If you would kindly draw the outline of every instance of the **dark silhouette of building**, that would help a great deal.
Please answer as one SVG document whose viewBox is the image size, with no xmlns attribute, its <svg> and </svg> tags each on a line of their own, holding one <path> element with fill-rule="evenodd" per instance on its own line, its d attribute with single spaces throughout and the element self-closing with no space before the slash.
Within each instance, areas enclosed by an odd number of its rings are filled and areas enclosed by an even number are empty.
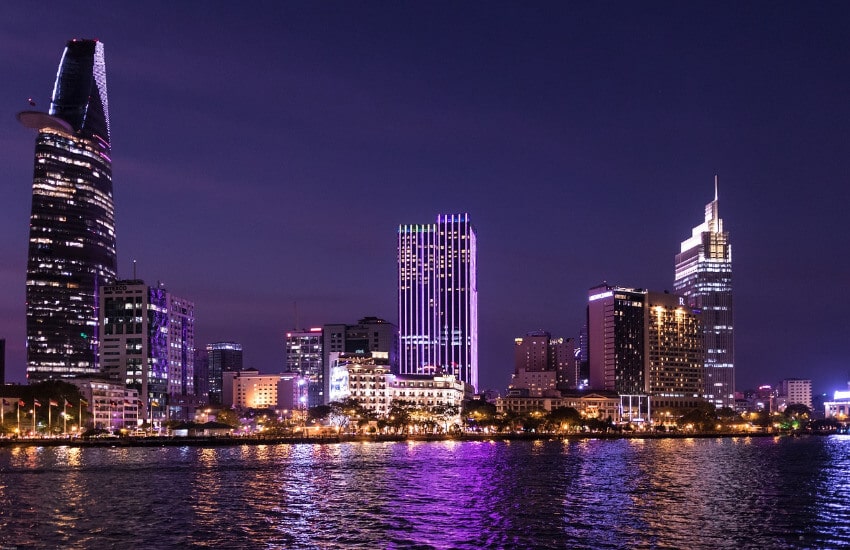
<svg viewBox="0 0 850 550">
<path fill-rule="evenodd" d="M 116 279 L 116 251 L 109 123 L 103 43 L 96 40 L 73 40 L 67 43 L 58 70 L 49 112 L 25 111 L 17 114 L 21 124 L 39 131 L 36 140 L 26 288 L 27 375 L 30 380 L 98 374 L 99 331 L 98 327 L 99 291 Z"/>
<path fill-rule="evenodd" d="M 209 403 L 213 405 L 220 405 L 223 403 L 222 398 L 222 387 L 223 382 L 222 377 L 222 372 L 237 372 L 243 369 L 242 345 L 237 343 L 229 342 L 219 342 L 208 344 L 206 348 L 208 359 L 208 389 Z"/>
</svg>

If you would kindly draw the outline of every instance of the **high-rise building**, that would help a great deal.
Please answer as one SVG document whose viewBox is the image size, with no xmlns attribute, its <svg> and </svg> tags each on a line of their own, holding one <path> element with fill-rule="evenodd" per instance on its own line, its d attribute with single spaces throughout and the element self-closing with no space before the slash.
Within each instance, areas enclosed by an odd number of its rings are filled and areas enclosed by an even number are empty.
<svg viewBox="0 0 850 550">
<path fill-rule="evenodd" d="M 0 386 L 5 385 L 5 339 L 0 339 Z"/>
<path fill-rule="evenodd" d="M 208 364 L 208 394 L 210 404 L 217 405 L 222 405 L 225 403 L 222 392 L 223 390 L 223 373 L 228 372 L 237 372 L 243 370 L 243 354 L 242 345 L 234 342 L 217 342 L 206 345 Z"/>
<path fill-rule="evenodd" d="M 142 404 L 140 413 L 141 419 L 155 424 L 170 418 L 169 407 L 184 401 L 180 398 L 194 395 L 194 309 L 192 303 L 172 295 L 161 286 L 149 287 L 141 280 L 124 280 L 102 287 L 100 295 L 100 329 L 103 336 L 100 361 L 104 377 L 137 390 Z"/>
<path fill-rule="evenodd" d="M 369 354 L 371 352 L 379 352 L 386 353 L 388 358 L 388 364 L 392 372 L 398 372 L 398 359 L 399 355 L 398 340 L 398 328 L 395 324 L 376 317 L 366 317 L 359 320 L 356 325 L 336 324 L 327 324 L 323 326 L 323 392 L 326 402 L 330 400 L 329 384 L 331 363 L 330 354 L 339 353 Z"/>
<path fill-rule="evenodd" d="M 439 215 L 435 224 L 415 225 L 401 225 L 398 230 L 398 287 L 400 354 L 399 373 L 413 375 L 452 375 L 477 389 L 478 383 L 478 305 L 477 282 L 477 242 L 476 233 L 467 214 L 455 215 Z"/>
<path fill-rule="evenodd" d="M 702 327 L 698 313 L 685 305 L 683 297 L 640 289 L 614 287 L 606 284 L 590 289 L 588 308 L 588 338 L 590 373 L 590 386 L 594 389 L 615 391 L 621 394 L 654 396 L 655 407 L 686 408 L 701 400 L 704 356 Z"/>
<path fill-rule="evenodd" d="M 732 255 L 729 233 L 724 231 L 718 208 L 717 181 L 716 176 L 714 200 L 706 205 L 704 222 L 693 228 L 691 237 L 681 243 L 680 252 L 675 258 L 675 291 L 686 298 L 686 302 L 690 307 L 701 310 L 705 336 L 705 377 L 703 390 L 705 398 L 719 407 L 734 407 L 735 399 L 732 275 Z"/>
<path fill-rule="evenodd" d="M 113 282 L 116 276 L 116 251 L 108 108 L 103 43 L 96 40 L 73 40 L 68 42 L 61 59 L 48 112 L 26 111 L 17 114 L 21 124 L 39 131 L 36 140 L 26 287 L 27 376 L 30 380 L 98 374 L 98 296 L 101 288 Z"/>
<path fill-rule="evenodd" d="M 326 400 L 323 345 L 323 328 L 315 327 L 308 330 L 294 330 L 286 333 L 285 348 L 285 368 L 287 372 L 300 374 L 307 382 L 307 407 L 313 407 L 324 404 Z"/>
</svg>

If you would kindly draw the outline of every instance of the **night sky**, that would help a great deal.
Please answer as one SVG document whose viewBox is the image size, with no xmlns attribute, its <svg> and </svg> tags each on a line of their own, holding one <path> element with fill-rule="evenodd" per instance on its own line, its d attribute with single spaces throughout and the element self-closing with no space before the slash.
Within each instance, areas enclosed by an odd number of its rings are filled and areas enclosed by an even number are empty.
<svg viewBox="0 0 850 550">
<path fill-rule="evenodd" d="M 588 288 L 602 283 L 672 291 L 674 256 L 713 196 L 713 175 L 719 174 L 720 213 L 733 244 L 737 390 L 790 377 L 812 378 L 816 393 L 843 389 L 850 376 L 850 230 L 846 228 L 850 188 L 850 4 L 834 2 L 507 3 L 430 2 L 195 2 L 4 2 L 0 8 L 0 187 L 0 336 L 7 339 L 7 380 L 25 380 L 25 276 L 35 134 L 14 119 L 31 96 L 46 111 L 64 43 L 71 38 L 98 38 L 105 42 L 120 276 L 130 278 L 135 258 L 139 277 L 196 303 L 196 346 L 228 339 L 243 343 L 245 364 L 269 373 L 282 371 L 284 332 L 297 324 L 351 323 L 372 314 L 396 322 L 396 236 L 399 223 L 432 223 L 438 213 L 469 213 L 479 235 L 480 387 L 503 390 L 513 369 L 513 338 L 535 329 L 576 338 L 583 323 Z"/>
</svg>

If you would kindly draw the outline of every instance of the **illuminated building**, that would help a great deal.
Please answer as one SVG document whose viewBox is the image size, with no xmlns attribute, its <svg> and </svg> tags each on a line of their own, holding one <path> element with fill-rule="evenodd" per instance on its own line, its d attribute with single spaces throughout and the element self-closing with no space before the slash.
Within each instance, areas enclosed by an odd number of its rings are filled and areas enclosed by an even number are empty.
<svg viewBox="0 0 850 550">
<path fill-rule="evenodd" d="M 478 384 L 478 314 L 476 233 L 467 214 L 438 216 L 435 224 L 415 225 L 401 225 L 398 230 L 398 288 L 400 351 L 400 375 L 451 375 L 476 388 Z"/>
<path fill-rule="evenodd" d="M 315 327 L 308 330 L 294 330 L 286 333 L 285 348 L 285 371 L 299 374 L 307 380 L 307 407 L 314 407 L 325 403 L 325 387 L 323 361 L 323 330 L 319 327 Z"/>
<path fill-rule="evenodd" d="M 698 312 L 684 305 L 684 297 L 638 289 L 602 285 L 589 290 L 588 317 L 588 339 L 591 388 L 612 391 L 625 395 L 652 396 L 652 407 L 678 409 L 690 407 L 701 401 L 704 356 L 702 327 Z"/>
<path fill-rule="evenodd" d="M 51 378 L 98 374 L 98 298 L 101 287 L 112 283 L 116 276 L 116 251 L 107 93 L 103 44 L 95 40 L 74 40 L 67 43 L 59 67 L 48 113 L 27 110 L 18 114 L 21 124 L 39 131 L 36 140 L 26 286 L 27 375 L 31 381 Z"/>
<path fill-rule="evenodd" d="M 690 307 L 701 310 L 705 334 L 705 376 L 703 394 L 718 407 L 734 407 L 734 355 L 732 277 L 732 255 L 729 234 L 723 230 L 723 223 L 719 216 L 717 192 L 717 180 L 715 176 L 715 191 L 714 200 L 706 205 L 704 222 L 692 230 L 692 236 L 681 243 L 680 253 L 675 256 L 675 291 L 686 298 L 686 302 Z"/>
<path fill-rule="evenodd" d="M 387 354 L 390 367 L 396 371 L 398 367 L 398 328 L 394 323 L 375 317 L 367 317 L 360 319 L 355 325 L 337 324 L 327 324 L 323 326 L 323 352 L 326 360 L 332 352 L 348 353 L 357 353 L 382 352 Z"/>
<path fill-rule="evenodd" d="M 786 406 L 797 404 L 803 404 L 811 410 L 813 405 L 812 402 L 812 380 L 792 378 L 782 380 L 780 384 L 780 397 L 784 397 Z"/>
<path fill-rule="evenodd" d="M 305 380 L 295 373 L 264 374 L 255 369 L 246 369 L 236 371 L 230 370 L 224 371 L 222 377 L 222 405 L 239 409 L 273 409 L 289 411 L 306 408 L 306 401 Z"/>
<path fill-rule="evenodd" d="M 208 389 L 209 403 L 213 405 L 219 405 L 224 403 L 222 393 L 223 373 L 237 371 L 241 371 L 243 367 L 243 352 L 241 344 L 230 342 L 217 342 L 206 345 L 208 368 Z"/>
<path fill-rule="evenodd" d="M 402 401 L 411 408 L 433 409 L 437 407 L 456 407 L 457 415 L 450 423 L 458 420 L 463 401 L 471 398 L 473 391 L 472 386 L 461 381 L 451 375 L 398 375 L 391 373 L 386 354 L 379 352 L 369 354 L 332 354 L 331 385 L 331 396 L 333 401 L 340 401 L 349 398 L 356 399 L 365 409 L 383 416 L 387 415 L 394 401 Z"/>
<path fill-rule="evenodd" d="M 621 401 L 619 395 L 614 392 L 598 391 L 591 391 L 584 393 L 566 393 L 555 396 L 541 396 L 537 397 L 509 395 L 505 397 L 499 397 L 494 402 L 498 414 L 503 414 L 508 412 L 521 413 L 529 413 L 537 411 L 543 411 L 550 412 L 555 409 L 566 407 L 574 408 L 585 418 L 593 418 L 606 421 L 610 418 L 612 422 L 617 423 L 621 421 Z"/>
<path fill-rule="evenodd" d="M 141 414 L 142 402 L 136 389 L 126 387 L 122 384 L 112 381 L 81 377 L 68 381 L 79 388 L 81 397 L 88 403 L 87 409 L 91 416 L 88 420 L 84 418 L 84 426 L 97 429 L 104 429 L 112 431 L 123 429 L 133 429 L 139 426 L 142 420 Z M 76 410 L 69 409 L 74 417 L 78 415 Z"/>
<path fill-rule="evenodd" d="M 5 339 L 0 339 L 0 386 L 5 385 Z"/>
<path fill-rule="evenodd" d="M 143 420 L 157 423 L 169 419 L 169 406 L 173 408 L 186 403 L 185 396 L 194 396 L 194 308 L 192 302 L 174 296 L 161 286 L 149 288 L 142 280 L 122 280 L 102 288 L 100 295 L 100 330 L 103 336 L 100 358 L 104 376 L 138 391 L 142 404 L 140 415 Z"/>
<path fill-rule="evenodd" d="M 365 353 L 343 353 L 335 352 L 330 355 L 329 390 L 329 401 L 341 401 L 349 397 L 357 399 L 363 406 L 378 414 L 384 415 L 389 411 L 390 403 L 389 381 L 394 378 L 389 365 L 389 361 L 386 353 L 379 352 Z"/>
<path fill-rule="evenodd" d="M 835 390 L 833 397 L 833 401 L 824 401 L 824 412 L 826 418 L 835 418 L 844 423 L 850 419 L 850 383 L 849 381 L 846 390 Z"/>
<path fill-rule="evenodd" d="M 516 367 L 508 390 L 523 390 L 523 394 L 538 396 L 561 389 L 571 389 L 576 387 L 577 368 L 573 338 L 552 338 L 551 334 L 545 331 L 528 332 L 524 337 L 515 338 L 514 355 Z"/>
</svg>

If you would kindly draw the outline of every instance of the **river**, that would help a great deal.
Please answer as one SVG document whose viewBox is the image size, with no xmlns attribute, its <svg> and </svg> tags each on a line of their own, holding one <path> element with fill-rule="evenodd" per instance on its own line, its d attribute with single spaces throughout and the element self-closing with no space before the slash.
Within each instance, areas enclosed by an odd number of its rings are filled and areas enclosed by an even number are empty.
<svg viewBox="0 0 850 550">
<path fill-rule="evenodd" d="M 121 448 L 20 447 L 0 449 L 0 548 L 316 548 L 320 549 L 429 548 L 850 548 L 850 436 L 794 438 L 647 439 L 546 441 L 412 442 L 262 445 L 258 446 Z"/>
</svg>

